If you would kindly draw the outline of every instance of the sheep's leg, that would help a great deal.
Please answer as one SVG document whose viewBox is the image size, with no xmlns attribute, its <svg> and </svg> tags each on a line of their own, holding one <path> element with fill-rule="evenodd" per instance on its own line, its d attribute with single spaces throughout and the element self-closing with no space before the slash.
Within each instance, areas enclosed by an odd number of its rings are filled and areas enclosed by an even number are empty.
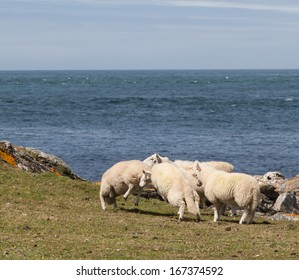
<svg viewBox="0 0 299 280">
<path fill-rule="evenodd" d="M 183 200 L 182 202 L 181 200 L 178 213 L 179 215 L 178 222 L 180 222 L 183 218 L 184 213 L 186 205 L 186 204 Z"/>
<path fill-rule="evenodd" d="M 141 196 L 142 189 L 140 187 L 134 201 L 135 206 L 138 206 L 139 205 L 139 201 Z"/>
<path fill-rule="evenodd" d="M 194 193 L 195 199 L 196 215 L 196 222 L 199 222 L 201 218 L 200 217 L 200 196 L 198 196 L 196 192 Z"/>
<path fill-rule="evenodd" d="M 132 192 L 134 187 L 133 184 L 129 184 L 127 192 L 125 193 L 123 197 L 124 197 L 124 198 L 126 201 L 128 197 Z"/>
<path fill-rule="evenodd" d="M 116 197 L 114 197 L 113 208 L 117 208 L 118 206 L 117 207 Z"/>
<path fill-rule="evenodd" d="M 196 201 L 195 205 L 196 204 L 197 215 L 196 213 L 196 222 L 199 222 L 201 220 L 200 216 L 200 212 L 199 201 Z"/>
<path fill-rule="evenodd" d="M 255 212 L 255 208 L 254 210 L 252 209 L 251 209 L 248 216 L 248 224 L 252 224 L 253 222 Z"/>
<path fill-rule="evenodd" d="M 101 206 L 103 210 L 106 210 L 106 206 L 104 198 L 102 192 L 101 194 L 101 190 L 99 194 L 99 195 Z"/>
<path fill-rule="evenodd" d="M 113 208 L 117 208 L 118 207 L 116 201 L 116 195 L 114 190 L 113 187 L 110 187 L 110 191 L 109 196 L 112 201 L 113 201 Z"/>
<path fill-rule="evenodd" d="M 219 214 L 221 215 L 225 215 L 226 210 L 227 206 L 226 204 L 223 204 L 220 209 Z"/>
<path fill-rule="evenodd" d="M 216 222 L 218 222 L 221 214 L 221 208 L 223 207 L 223 203 L 217 202 L 219 203 L 215 203 L 214 206 L 214 217 L 213 221 Z"/>
<path fill-rule="evenodd" d="M 242 215 L 240 220 L 239 223 L 239 224 L 243 224 L 245 220 L 246 220 L 250 211 L 250 210 L 247 206 L 244 210 L 243 215 Z"/>
<path fill-rule="evenodd" d="M 237 208 L 235 206 L 231 206 L 231 216 L 237 216 Z"/>
</svg>

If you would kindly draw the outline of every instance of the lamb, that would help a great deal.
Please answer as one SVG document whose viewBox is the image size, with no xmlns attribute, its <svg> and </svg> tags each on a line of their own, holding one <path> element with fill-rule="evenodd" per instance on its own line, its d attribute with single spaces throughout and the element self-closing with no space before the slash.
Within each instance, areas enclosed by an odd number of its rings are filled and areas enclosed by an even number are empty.
<svg viewBox="0 0 299 280">
<path fill-rule="evenodd" d="M 214 168 L 205 164 L 200 164 L 199 162 L 195 162 L 193 168 L 194 174 L 203 184 L 204 191 L 207 198 L 214 206 L 214 222 L 220 221 L 219 220 L 221 209 L 225 204 L 232 205 L 244 209 L 244 212 L 239 222 L 241 225 L 248 217 L 248 223 L 252 223 L 256 209 L 260 201 L 261 194 L 259 185 L 256 179 L 252 176 L 242 173 L 228 173 Z"/>
<path fill-rule="evenodd" d="M 115 208 L 117 207 L 116 198 L 118 196 L 123 195 L 125 201 L 133 191 L 138 190 L 138 193 L 136 197 L 134 202 L 137 207 L 139 202 L 142 189 L 139 187 L 140 179 L 144 171 L 150 170 L 150 166 L 138 160 L 130 160 L 128 161 L 122 161 L 117 163 L 110 168 L 103 174 L 99 194 L 102 209 L 105 210 L 106 208 L 106 204 L 113 204 Z"/>
<path fill-rule="evenodd" d="M 150 183 L 154 187 L 164 200 L 172 205 L 172 206 L 179 207 L 178 215 L 179 214 L 178 222 L 182 220 L 184 214 L 185 208 L 187 205 L 188 212 L 196 216 L 196 221 L 200 221 L 199 202 L 199 197 L 196 191 L 190 184 L 180 169 L 173 164 L 166 162 L 158 164 L 154 164 L 150 171 L 145 171 L 140 181 L 140 187 L 143 187 Z"/>
</svg>

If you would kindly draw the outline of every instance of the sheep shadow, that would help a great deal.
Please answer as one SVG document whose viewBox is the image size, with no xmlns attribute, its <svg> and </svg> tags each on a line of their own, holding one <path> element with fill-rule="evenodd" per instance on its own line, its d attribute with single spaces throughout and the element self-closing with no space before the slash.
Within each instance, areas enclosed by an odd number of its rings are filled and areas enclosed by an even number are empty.
<svg viewBox="0 0 299 280">
<path fill-rule="evenodd" d="M 236 219 L 233 219 L 233 217 L 227 217 L 226 215 L 226 218 L 222 218 L 222 220 L 220 216 L 220 221 L 216 222 L 219 223 L 228 224 L 230 223 L 235 224 L 239 224 L 240 218 L 242 217 L 235 216 Z M 270 223 L 272 222 L 265 220 L 261 221 L 257 221 L 255 220 L 250 224 L 248 224 L 246 220 L 241 226 L 244 225 L 271 225 L 274 223 Z M 236 218 L 237 217 L 239 218 Z"/>
<path fill-rule="evenodd" d="M 125 212 L 129 213 L 133 213 L 147 215 L 154 216 L 171 217 L 173 217 L 177 215 L 174 213 L 163 213 L 151 211 L 144 210 L 136 208 L 131 208 L 129 209 L 120 207 L 119 209 Z"/>
<path fill-rule="evenodd" d="M 162 213 L 153 211 L 149 211 L 136 208 L 131 208 L 129 209 L 120 207 L 119 209 L 127 213 L 132 213 L 144 215 L 163 217 L 168 217 L 172 218 L 176 221 L 178 220 L 178 216 L 177 213 Z M 185 216 L 182 220 L 181 223 L 188 222 L 196 223 L 195 218 L 193 217 L 187 217 Z M 197 223 L 205 222 L 208 220 L 204 219 L 200 218 L 202 219 Z"/>
<path fill-rule="evenodd" d="M 144 210 L 137 208 L 127 208 L 119 207 L 119 210 L 127 213 L 131 213 L 145 215 L 163 217 L 169 217 L 177 219 L 178 215 L 175 213 L 164 213 L 152 211 Z M 235 224 L 239 224 L 239 219 L 240 221 L 241 216 L 236 216 L 232 217 L 228 216 L 224 215 L 226 216 L 221 216 L 220 221 L 216 223 L 221 224 L 221 223 L 226 224 L 231 224 L 229 223 Z M 252 224 L 255 225 L 272 225 L 271 221 L 266 220 L 258 221 L 254 220 Z M 183 222 L 194 222 L 194 218 L 192 217 L 184 217 L 182 221 Z M 201 220 L 198 222 L 205 222 L 209 223 L 210 221 L 213 225 L 213 221 L 206 217 L 206 218 L 201 217 Z M 205 213 L 201 216 L 212 216 L 214 215 L 209 213 Z M 246 222 L 242 225 L 251 225 Z"/>
</svg>

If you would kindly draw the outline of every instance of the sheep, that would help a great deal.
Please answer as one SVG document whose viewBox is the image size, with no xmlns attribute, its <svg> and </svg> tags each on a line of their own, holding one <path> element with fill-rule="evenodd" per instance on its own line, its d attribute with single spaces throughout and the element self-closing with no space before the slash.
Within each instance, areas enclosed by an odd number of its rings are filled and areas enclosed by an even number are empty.
<svg viewBox="0 0 299 280">
<path fill-rule="evenodd" d="M 244 209 L 244 212 L 239 222 L 241 225 L 248 217 L 248 223 L 252 223 L 256 209 L 260 201 L 261 196 L 259 184 L 254 177 L 243 173 L 228 173 L 214 168 L 205 164 L 201 164 L 195 161 L 193 169 L 194 174 L 203 184 L 204 191 L 207 198 L 214 206 L 214 217 L 213 221 L 215 222 L 219 221 L 221 209 L 226 203 Z"/>
<path fill-rule="evenodd" d="M 207 199 L 204 193 L 204 190 L 201 182 L 195 178 L 194 179 L 193 172 L 193 167 L 194 161 L 176 160 L 172 163 L 184 170 L 188 180 L 193 185 L 197 192 L 200 198 L 200 207 L 204 207 L 207 203 Z M 233 171 L 234 167 L 233 165 L 227 162 L 219 161 L 211 161 L 207 162 L 202 162 L 202 163 L 213 167 L 218 170 L 221 170 L 229 173 Z M 236 215 L 236 211 L 234 207 L 231 207 L 232 213 L 232 215 Z M 226 209 L 226 205 L 224 205 L 221 211 L 224 215 L 224 213 Z"/>
<path fill-rule="evenodd" d="M 158 163 L 162 163 L 162 162 L 164 158 L 161 158 L 159 154 L 158 153 L 154 153 L 154 154 L 150 156 L 143 160 L 143 163 L 150 165 L 148 166 L 153 166 L 153 165 Z"/>
<path fill-rule="evenodd" d="M 201 182 L 198 181 L 193 175 L 193 167 L 194 161 L 182 160 L 176 160 L 172 161 L 167 157 L 163 157 L 157 153 L 155 153 L 144 160 L 143 162 L 148 164 L 151 166 L 164 162 L 172 163 L 173 164 L 180 168 L 181 168 L 181 170 L 187 178 L 187 179 L 190 183 L 196 190 L 200 198 L 200 207 L 204 207 L 206 203 L 207 199 L 204 194 L 204 191 Z M 222 170 L 228 172 L 232 172 L 234 168 L 235 167 L 231 164 L 227 162 L 219 161 L 211 161 L 207 162 L 202 162 L 209 165 L 219 170 Z M 236 212 L 236 211 L 233 207 L 232 210 L 234 216 Z M 222 209 L 222 212 L 224 212 L 226 208 L 225 205 Z"/>
<path fill-rule="evenodd" d="M 192 169 L 194 162 L 195 161 L 181 160 L 176 160 L 172 161 L 167 157 L 163 157 L 157 153 L 156 153 L 143 160 L 143 162 L 151 166 L 155 164 L 165 162 L 172 163 L 180 167 L 188 169 Z M 233 165 L 227 162 L 219 161 L 211 161 L 207 162 L 203 162 L 219 170 L 222 170 L 230 173 L 233 171 L 234 167 Z"/>
<path fill-rule="evenodd" d="M 199 202 L 199 197 L 196 191 L 190 184 L 184 175 L 179 168 L 174 165 L 170 163 L 165 162 L 158 164 L 154 164 L 150 171 L 145 171 L 140 181 L 140 187 L 144 187 L 150 183 L 157 191 L 164 200 L 169 203 L 173 206 L 178 206 L 179 208 L 178 215 L 179 213 L 178 223 L 183 219 L 185 208 L 187 205 L 188 212 L 196 216 L 196 221 L 200 221 Z"/>
<path fill-rule="evenodd" d="M 136 197 L 134 202 L 136 206 L 139 204 L 140 197 L 142 189 L 139 186 L 140 179 L 144 171 L 150 170 L 150 166 L 138 160 L 130 160 L 128 161 L 122 161 L 117 163 L 110 168 L 103 174 L 101 182 L 101 186 L 99 192 L 99 196 L 101 204 L 102 209 L 105 210 L 106 208 L 106 203 L 113 204 L 115 209 L 117 207 L 116 198 L 118 196 L 123 195 L 125 201 L 133 191 L 138 190 L 138 193 Z"/>
<path fill-rule="evenodd" d="M 207 201 L 207 198 L 205 197 L 203 187 L 201 186 L 201 182 L 198 181 L 193 175 L 193 167 L 194 161 L 185 160 L 181 160 L 175 159 L 177 160 L 172 161 L 167 157 L 163 157 L 157 153 L 155 153 L 144 160 L 143 162 L 152 166 L 155 164 L 158 164 L 164 162 L 172 163 L 173 164 L 180 168 L 182 172 L 185 172 L 185 175 L 190 183 L 196 190 L 200 198 L 200 207 L 204 207 Z M 234 170 L 234 166 L 228 162 L 222 161 L 209 161 L 207 162 L 202 162 L 204 163 L 214 167 L 214 168 L 228 172 L 232 172 Z M 232 208 L 233 215 L 237 214 L 236 213 L 236 209 Z M 225 205 L 222 209 L 223 214 L 226 208 Z"/>
</svg>

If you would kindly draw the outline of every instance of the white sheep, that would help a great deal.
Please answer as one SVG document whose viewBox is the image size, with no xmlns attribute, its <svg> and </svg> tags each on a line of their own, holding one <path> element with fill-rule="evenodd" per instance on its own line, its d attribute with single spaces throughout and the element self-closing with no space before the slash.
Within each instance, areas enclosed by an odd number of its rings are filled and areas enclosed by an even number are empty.
<svg viewBox="0 0 299 280">
<path fill-rule="evenodd" d="M 154 153 L 154 154 L 150 156 L 143 160 L 143 163 L 145 163 L 149 165 L 149 166 L 153 166 L 155 164 L 162 163 L 162 159 L 158 153 Z"/>
<path fill-rule="evenodd" d="M 119 162 L 114 165 L 105 172 L 102 177 L 100 190 L 99 195 L 100 200 L 102 209 L 105 210 L 106 208 L 106 203 L 115 205 L 113 206 L 117 208 L 116 197 L 122 195 L 126 200 L 130 194 L 136 190 L 138 190 L 138 193 L 135 199 L 135 205 L 138 205 L 141 193 L 141 188 L 139 187 L 140 179 L 144 171 L 150 170 L 150 166 L 138 160 L 131 160 Z"/>
<path fill-rule="evenodd" d="M 157 153 L 155 153 L 144 160 L 143 162 L 152 166 L 159 163 L 166 162 L 171 163 L 175 165 L 180 168 L 189 182 L 196 190 L 200 198 L 200 206 L 202 207 L 206 204 L 207 199 L 204 194 L 204 191 L 201 182 L 198 181 L 193 175 L 193 169 L 194 161 L 182 160 L 176 160 L 172 161 L 167 157 L 163 157 Z M 219 161 L 211 161 L 207 162 L 202 162 L 219 170 L 222 170 L 228 172 L 232 172 L 234 168 L 235 167 L 231 164 L 227 162 Z M 236 212 L 236 211 L 233 207 L 232 210 L 234 216 Z M 224 206 L 222 212 L 224 212 L 226 208 Z"/>
<path fill-rule="evenodd" d="M 145 171 L 140 181 L 140 187 L 143 187 L 150 183 L 154 187 L 164 200 L 172 205 L 172 206 L 179 207 L 179 211 L 178 212 L 179 216 L 178 221 L 182 221 L 183 217 L 186 205 L 187 206 L 188 212 L 196 216 L 196 221 L 200 221 L 199 202 L 199 197 L 196 191 L 190 184 L 180 169 L 173 164 L 165 162 L 158 164 L 154 164 L 151 171 Z"/>
<path fill-rule="evenodd" d="M 167 157 L 163 157 L 157 153 L 156 153 L 143 160 L 143 162 L 151 166 L 155 164 L 165 162 L 172 163 L 180 167 L 187 169 L 192 169 L 193 167 L 194 161 L 182 160 L 176 160 L 172 161 Z M 227 162 L 219 161 L 211 161 L 207 162 L 202 162 L 209 165 L 219 170 L 222 170 L 230 173 L 233 171 L 234 167 L 233 165 Z"/>
<path fill-rule="evenodd" d="M 221 209 L 224 204 L 232 205 L 239 208 L 243 208 L 244 212 L 239 222 L 241 224 L 248 218 L 248 223 L 252 223 L 256 209 L 260 201 L 261 194 L 259 185 L 256 179 L 252 176 L 242 173 L 228 173 L 214 168 L 205 164 L 201 164 L 198 162 L 194 162 L 194 174 L 203 184 L 204 191 L 207 198 L 214 206 L 214 223 L 219 220 Z"/>
</svg>

